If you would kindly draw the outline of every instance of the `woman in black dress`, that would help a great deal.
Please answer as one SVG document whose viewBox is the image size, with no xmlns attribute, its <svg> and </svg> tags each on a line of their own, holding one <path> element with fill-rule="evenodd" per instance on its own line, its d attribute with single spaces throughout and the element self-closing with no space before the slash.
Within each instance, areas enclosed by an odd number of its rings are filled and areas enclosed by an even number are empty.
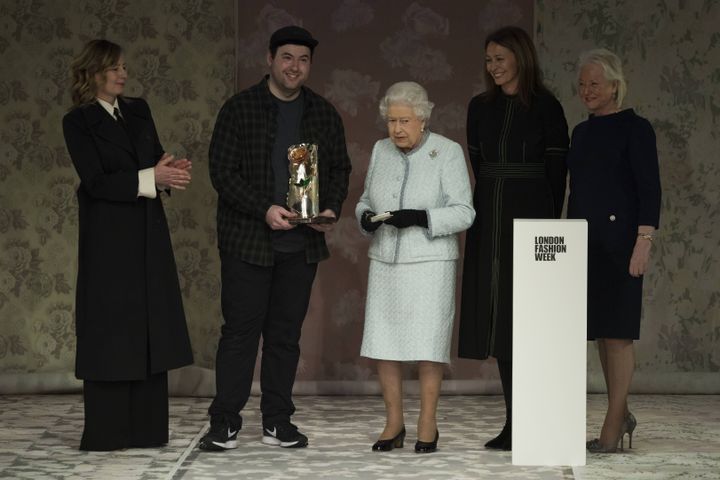
<svg viewBox="0 0 720 480">
<path fill-rule="evenodd" d="M 633 340 L 639 339 L 642 293 L 642 277 L 647 269 L 654 231 L 658 227 L 661 193 L 655 135 L 650 123 L 630 109 L 620 110 L 626 90 L 620 58 L 607 50 L 599 49 L 588 52 L 581 57 L 578 90 L 579 95 L 591 117 L 577 126 L 573 131 L 568 163 L 570 174 L 570 193 L 567 218 L 587 218 L 589 231 L 588 270 L 588 340 L 596 340 L 608 392 L 608 408 L 599 439 L 590 440 L 586 445 L 591 452 L 615 452 L 625 433 L 629 433 L 630 447 L 636 422 L 627 405 L 627 397 L 634 369 Z"/>
<path fill-rule="evenodd" d="M 148 105 L 143 99 L 122 96 L 128 73 L 120 46 L 105 40 L 92 40 L 72 64 L 72 95 L 74 106 L 63 118 L 63 130 L 68 151 L 80 178 L 77 194 L 79 209 L 79 242 L 76 302 L 76 376 L 83 380 L 85 423 L 80 450 L 113 450 L 122 448 L 159 446 L 168 442 L 168 395 L 167 370 L 193 363 L 168 227 L 158 191 L 173 188 L 183 189 L 190 181 L 190 162 L 186 159 L 176 160 L 162 150 Z"/>
<path fill-rule="evenodd" d="M 488 36 L 485 42 L 486 63 L 485 82 L 488 90 L 470 100 L 467 122 L 468 150 L 476 181 L 474 193 L 475 222 L 467 233 L 464 262 L 459 343 L 459 357 L 485 359 L 492 355 L 497 359 L 506 405 L 506 423 L 500 434 L 485 444 L 487 448 L 511 450 L 512 352 L 512 233 L 514 218 L 559 218 L 563 206 L 567 172 L 565 160 L 568 148 L 568 128 L 561 105 L 543 84 L 535 49 L 526 31 L 516 27 L 504 27 Z"/>
</svg>

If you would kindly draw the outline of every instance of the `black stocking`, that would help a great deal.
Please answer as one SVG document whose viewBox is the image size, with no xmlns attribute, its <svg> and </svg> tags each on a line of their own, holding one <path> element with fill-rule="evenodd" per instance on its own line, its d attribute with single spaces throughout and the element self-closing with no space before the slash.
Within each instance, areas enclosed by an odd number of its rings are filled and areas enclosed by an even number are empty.
<svg viewBox="0 0 720 480">
<path fill-rule="evenodd" d="M 497 360 L 506 408 L 506 422 L 500 434 L 496 437 L 485 444 L 486 448 L 506 450 L 511 450 L 512 409 L 512 361 Z"/>
</svg>

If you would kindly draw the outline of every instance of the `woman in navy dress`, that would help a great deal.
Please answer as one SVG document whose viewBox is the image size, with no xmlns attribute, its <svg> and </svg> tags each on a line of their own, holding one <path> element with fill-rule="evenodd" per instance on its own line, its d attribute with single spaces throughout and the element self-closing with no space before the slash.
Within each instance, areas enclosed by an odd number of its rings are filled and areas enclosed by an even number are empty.
<svg viewBox="0 0 720 480">
<path fill-rule="evenodd" d="M 589 119 L 579 124 L 573 131 L 568 161 L 570 176 L 570 193 L 567 218 L 587 218 L 589 231 L 588 272 L 588 340 L 596 340 L 608 392 L 608 408 L 599 438 L 586 442 L 590 452 L 615 452 L 627 432 L 631 441 L 636 422 L 627 405 L 627 397 L 634 369 L 633 340 L 639 339 L 643 276 L 647 269 L 655 230 L 658 226 L 661 194 L 655 135 L 650 123 L 630 109 L 620 110 L 626 90 L 620 58 L 603 48 L 585 53 L 581 58 L 578 88 L 580 98 L 590 113 Z"/>
</svg>

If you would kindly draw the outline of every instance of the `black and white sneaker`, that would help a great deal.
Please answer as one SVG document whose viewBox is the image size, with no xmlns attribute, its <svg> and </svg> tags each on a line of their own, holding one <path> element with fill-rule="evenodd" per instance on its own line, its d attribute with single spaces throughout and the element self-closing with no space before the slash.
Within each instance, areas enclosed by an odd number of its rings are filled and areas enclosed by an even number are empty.
<svg viewBox="0 0 720 480">
<path fill-rule="evenodd" d="M 303 434 L 299 432 L 296 426 L 289 422 L 279 422 L 274 424 L 265 424 L 263 428 L 263 437 L 262 442 L 268 445 L 279 446 L 285 448 L 300 448 L 308 446 L 308 438 Z"/>
<path fill-rule="evenodd" d="M 224 451 L 224 450 L 237 448 L 237 435 L 240 428 L 238 427 L 235 428 L 229 427 L 226 423 L 222 422 L 214 425 L 211 423 L 210 431 L 204 436 L 203 436 L 198 445 L 201 450 L 210 451 Z"/>
</svg>

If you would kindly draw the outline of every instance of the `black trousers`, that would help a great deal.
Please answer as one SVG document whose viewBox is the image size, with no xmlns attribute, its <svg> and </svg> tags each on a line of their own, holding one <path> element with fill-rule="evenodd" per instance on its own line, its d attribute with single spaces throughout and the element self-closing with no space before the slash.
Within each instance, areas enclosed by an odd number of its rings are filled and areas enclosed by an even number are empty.
<svg viewBox="0 0 720 480">
<path fill-rule="evenodd" d="M 149 376 L 146 380 L 132 381 L 84 381 L 83 395 L 84 399 L 85 423 L 79 450 L 108 451 L 131 447 L 154 447 L 168 443 L 168 390 L 167 371 Z"/>
<path fill-rule="evenodd" d="M 227 255 L 222 255 L 221 262 L 222 291 L 221 300 L 224 323 L 222 327 L 216 361 L 216 396 L 209 408 L 212 423 L 223 422 L 234 428 L 240 428 L 242 423 L 239 413 L 244 407 L 250 394 L 260 337 L 263 341 L 261 365 L 261 410 L 264 424 L 289 420 L 295 410 L 291 397 L 300 353 L 299 343 L 302 324 L 307 311 L 311 291 L 317 268 L 316 263 L 307 264 L 305 252 L 285 253 L 275 251 L 275 265 L 268 267 L 253 265 Z"/>
</svg>

